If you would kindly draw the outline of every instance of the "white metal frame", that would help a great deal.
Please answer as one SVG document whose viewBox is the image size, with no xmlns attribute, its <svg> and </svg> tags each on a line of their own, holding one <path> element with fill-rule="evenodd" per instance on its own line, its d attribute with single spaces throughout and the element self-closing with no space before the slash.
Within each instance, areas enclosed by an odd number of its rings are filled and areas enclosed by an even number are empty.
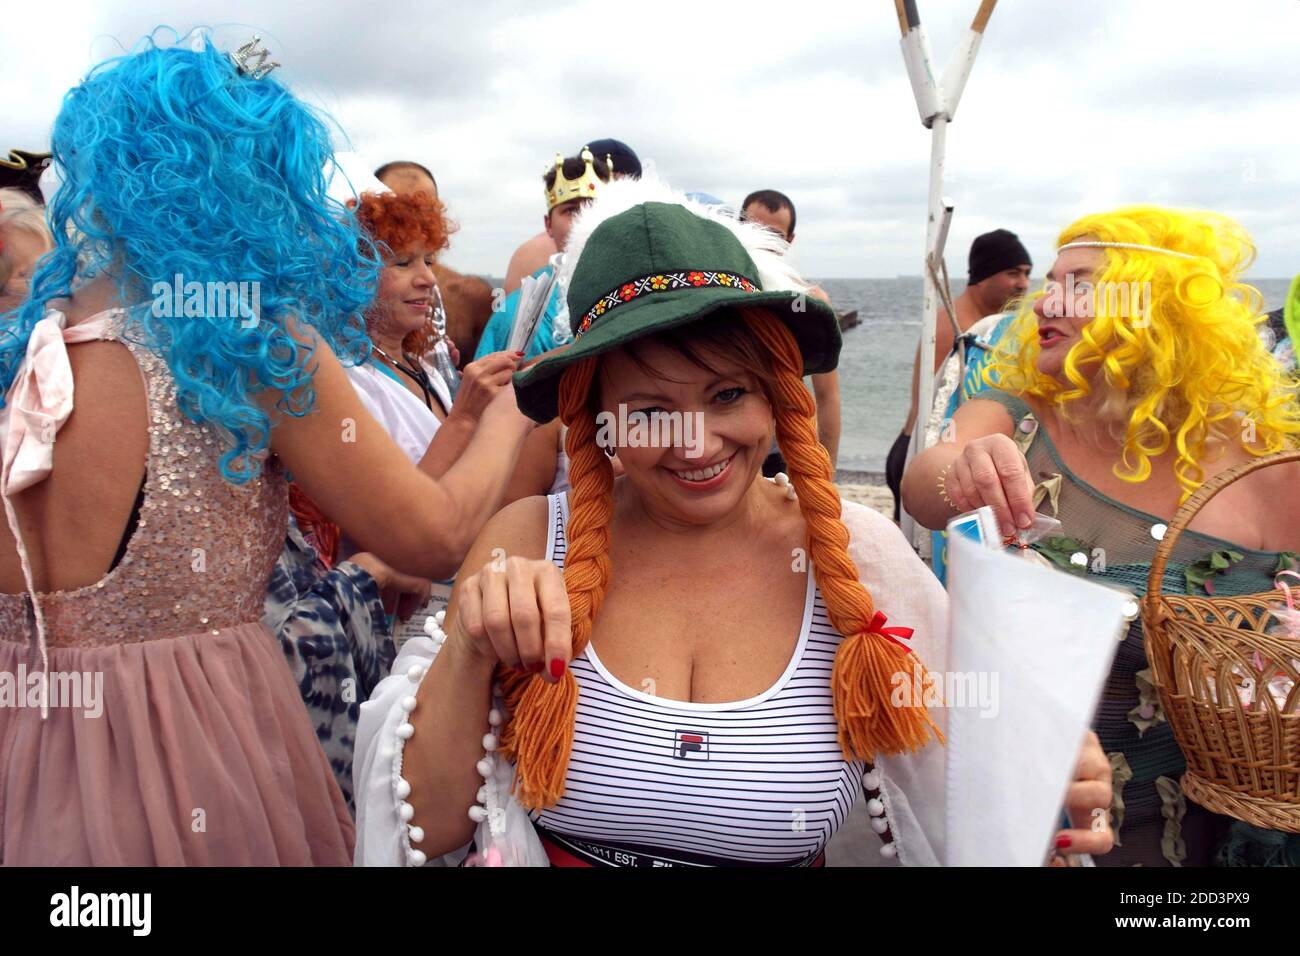
<svg viewBox="0 0 1300 956">
<path fill-rule="evenodd" d="M 936 338 L 937 301 L 940 294 L 935 279 L 939 275 L 953 204 L 943 196 L 943 188 L 947 125 L 953 118 L 972 68 L 984 31 L 998 0 L 982 0 L 972 23 L 961 39 L 941 78 L 935 77 L 928 37 L 919 17 L 915 0 L 894 0 L 902 37 L 901 44 L 904 60 L 922 124 L 931 131 L 931 152 L 926 241 L 922 272 L 924 285 L 918 389 L 918 412 L 908 452 L 908 461 L 920 450 L 934 390 L 934 357 Z M 904 510 L 902 514 L 902 530 L 918 549 L 928 543 L 928 532 L 918 526 Z"/>
</svg>

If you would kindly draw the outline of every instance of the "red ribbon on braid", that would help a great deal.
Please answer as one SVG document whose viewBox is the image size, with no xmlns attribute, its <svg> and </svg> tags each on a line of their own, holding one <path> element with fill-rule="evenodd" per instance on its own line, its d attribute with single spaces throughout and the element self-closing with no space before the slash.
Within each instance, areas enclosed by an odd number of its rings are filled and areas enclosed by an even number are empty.
<svg viewBox="0 0 1300 956">
<path fill-rule="evenodd" d="M 914 632 L 912 628 L 898 626 L 892 627 L 885 627 L 888 617 L 882 612 L 876 611 L 867 629 L 868 633 L 877 634 L 891 641 L 911 654 L 911 649 L 901 641 L 910 639 Z"/>
</svg>

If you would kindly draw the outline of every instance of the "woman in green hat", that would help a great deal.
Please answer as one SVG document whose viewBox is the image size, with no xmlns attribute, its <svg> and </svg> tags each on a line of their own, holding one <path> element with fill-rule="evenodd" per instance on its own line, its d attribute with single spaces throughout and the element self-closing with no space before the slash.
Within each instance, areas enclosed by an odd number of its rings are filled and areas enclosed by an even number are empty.
<svg viewBox="0 0 1300 956">
<path fill-rule="evenodd" d="M 926 743 L 942 734 L 942 715 L 891 703 L 892 678 L 921 679 L 924 658 L 942 660 L 947 596 L 892 523 L 864 507 L 839 500 L 802 375 L 833 370 L 841 346 L 836 318 L 789 269 L 773 235 L 643 181 L 611 184 L 583 214 L 570 239 L 566 288 L 576 341 L 515 376 L 519 407 L 540 423 L 559 416 L 566 426 L 572 488 L 566 495 L 520 499 L 495 515 L 470 552 L 445 619 L 429 641 L 408 641 L 391 677 L 363 707 L 357 747 L 358 863 L 404 861 L 417 865 L 467 844 L 478 821 L 478 862 L 490 865 L 547 861 L 560 865 L 820 865 L 826 843 L 863 790 L 883 862 L 937 864 L 943 817 L 942 751 Z M 1109 850 L 1108 834 L 1087 829 L 1088 809 L 1109 804 L 1108 767 L 1094 746 L 1095 778 L 1071 791 L 1081 829 L 1067 831 L 1079 853 Z M 774 430 L 792 474 L 767 481 L 759 473 Z M 615 450 L 626 474 L 615 482 L 610 463 Z M 500 840 L 523 824 L 527 839 Z"/>
</svg>

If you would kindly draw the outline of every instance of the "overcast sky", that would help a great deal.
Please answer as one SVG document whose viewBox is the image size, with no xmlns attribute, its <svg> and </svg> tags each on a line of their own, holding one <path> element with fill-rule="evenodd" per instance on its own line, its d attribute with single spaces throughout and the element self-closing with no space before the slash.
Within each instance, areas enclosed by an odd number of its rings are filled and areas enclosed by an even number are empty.
<svg viewBox="0 0 1300 956">
<path fill-rule="evenodd" d="M 412 158 L 434 169 L 444 200 L 461 226 L 445 261 L 465 271 L 501 277 L 514 246 L 539 230 L 544 206 L 539 175 L 556 150 L 573 153 L 587 140 L 608 136 L 624 140 L 679 189 L 706 191 L 737 204 L 752 189 L 772 187 L 790 194 L 799 209 L 795 253 L 804 272 L 814 277 L 919 275 L 923 241 L 930 135 L 920 124 L 905 73 L 893 5 L 887 0 L 804 0 L 800 2 L 516 2 L 229 0 L 43 0 L 6 5 L 0 44 L 5 108 L 0 120 L 0 147 L 44 148 L 63 93 L 93 64 L 159 26 L 217 25 L 217 43 L 233 50 L 256 28 L 283 66 L 276 74 L 306 99 L 328 110 L 367 162 Z M 1058 231 L 1079 215 L 1134 201 L 1209 208 L 1240 218 L 1260 246 L 1254 278 L 1300 273 L 1300 0 L 1000 0 L 949 134 L 947 193 L 957 204 L 947 259 L 954 276 L 964 275 L 968 244 L 977 233 L 1004 226 L 1022 235 L 1043 275 Z M 977 0 L 918 0 L 939 71 L 969 21 Z"/>
</svg>

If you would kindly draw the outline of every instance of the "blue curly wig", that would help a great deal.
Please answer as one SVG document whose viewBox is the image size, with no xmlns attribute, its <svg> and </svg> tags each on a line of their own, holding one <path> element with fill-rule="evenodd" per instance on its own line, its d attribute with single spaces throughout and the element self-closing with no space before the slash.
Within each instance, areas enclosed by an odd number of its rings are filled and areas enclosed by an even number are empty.
<svg viewBox="0 0 1300 956">
<path fill-rule="evenodd" d="M 362 311 L 374 298 L 381 262 L 373 246 L 341 204 L 327 197 L 326 169 L 333 157 L 328 121 L 292 95 L 273 75 L 259 80 L 242 75 L 205 32 L 199 50 L 179 46 L 159 47 L 151 35 L 135 52 L 100 63 L 65 98 L 52 133 L 52 152 L 65 177 L 48 210 L 56 245 L 33 274 L 30 297 L 18 310 L 0 316 L 0 384 L 6 392 L 24 355 L 30 333 L 51 300 L 68 296 L 77 285 L 106 271 L 114 277 L 124 304 L 148 301 L 158 282 L 170 288 L 178 274 L 188 283 L 258 282 L 261 320 L 253 323 L 234 317 L 159 317 L 157 308 L 132 308 L 128 322 L 129 335 L 164 358 L 176 381 L 178 409 L 193 421 L 221 426 L 233 439 L 220 464 L 225 478 L 240 483 L 258 475 L 272 422 L 253 396 L 268 389 L 278 392 L 276 408 L 289 415 L 305 415 L 313 406 L 311 347 L 289 333 L 292 321 L 309 324 L 347 365 L 362 361 L 369 351 Z"/>
</svg>

